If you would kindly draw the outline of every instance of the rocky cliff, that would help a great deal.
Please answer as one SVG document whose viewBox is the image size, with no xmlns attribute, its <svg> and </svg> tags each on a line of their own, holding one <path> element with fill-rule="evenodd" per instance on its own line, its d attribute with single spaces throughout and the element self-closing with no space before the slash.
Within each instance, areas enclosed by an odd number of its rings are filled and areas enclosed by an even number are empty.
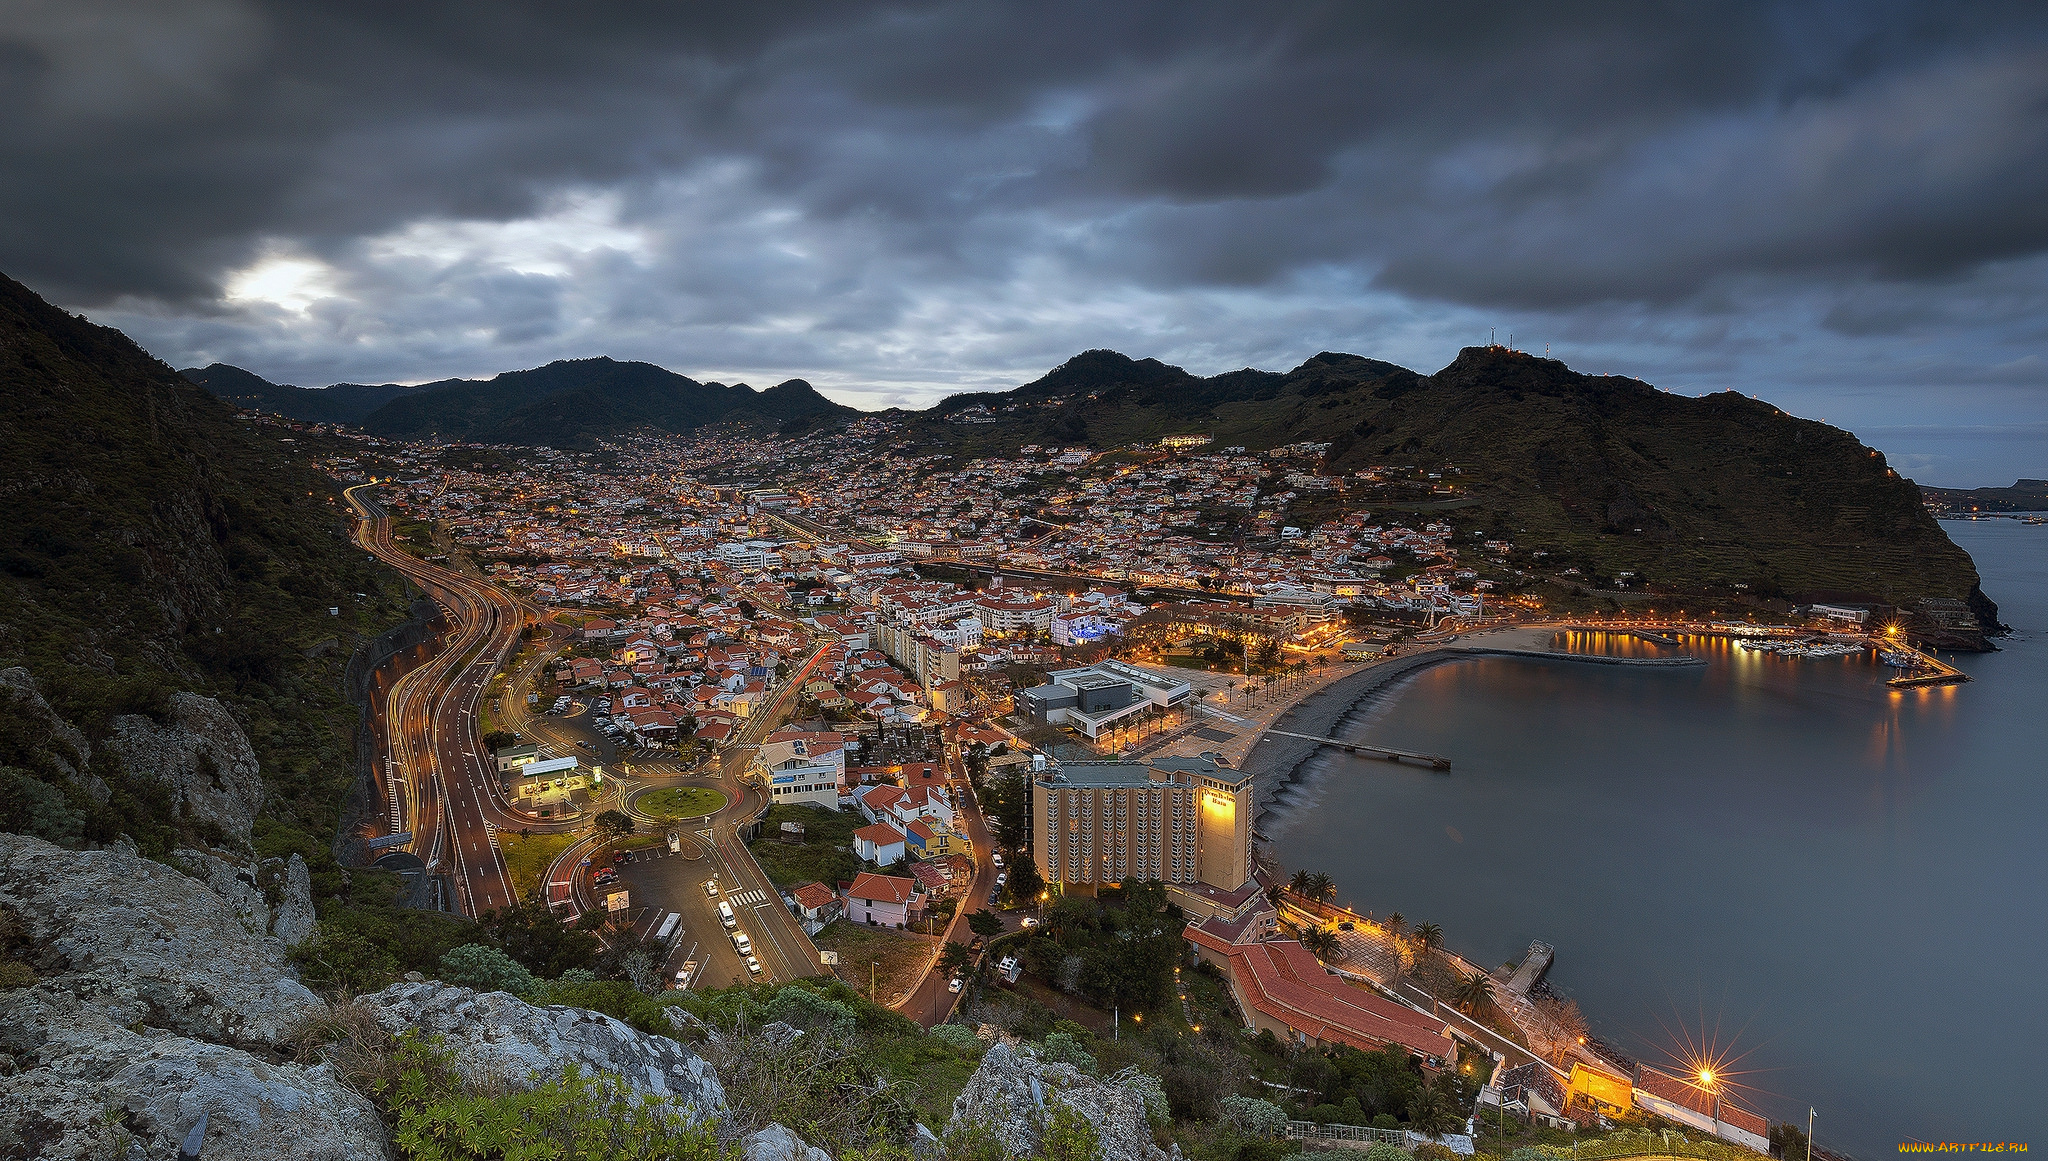
<svg viewBox="0 0 2048 1161">
<path fill-rule="evenodd" d="M 335 1010 L 294 978 L 285 940 L 250 921 L 241 881 L 211 862 L 196 876 L 141 857 L 125 844 L 98 851 L 69 851 L 32 836 L 0 834 L 0 913 L 6 917 L 8 982 L 0 1001 L 0 1158 L 166 1157 L 205 1114 L 207 1161 L 386 1159 L 395 1156 L 377 1107 L 328 1059 L 306 1059 L 307 1030 L 337 1018 Z M 560 1075 L 568 1065 L 617 1077 L 633 1090 L 671 1096 L 710 1118 L 723 1108 L 723 1089 L 707 1062 L 674 1039 L 639 1032 L 608 1016 L 575 1008 L 535 1006 L 502 993 L 480 994 L 431 982 L 406 982 L 354 1002 L 389 1034 L 417 1033 L 438 1039 L 465 1080 L 510 1088 Z"/>
</svg>

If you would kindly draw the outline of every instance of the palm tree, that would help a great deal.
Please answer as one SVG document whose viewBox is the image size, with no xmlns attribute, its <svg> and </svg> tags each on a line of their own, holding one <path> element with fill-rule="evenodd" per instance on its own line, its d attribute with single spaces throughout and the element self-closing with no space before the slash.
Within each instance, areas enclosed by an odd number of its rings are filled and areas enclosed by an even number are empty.
<svg viewBox="0 0 2048 1161">
<path fill-rule="evenodd" d="M 1305 897 L 1309 896 L 1309 888 L 1314 873 L 1304 869 L 1299 869 L 1290 877 L 1289 887 L 1294 893 Z"/>
<path fill-rule="evenodd" d="M 1416 926 L 1413 933 L 1415 938 L 1422 944 L 1424 957 L 1441 947 L 1442 931 L 1439 925 L 1432 922 L 1423 922 Z"/>
<path fill-rule="evenodd" d="M 1311 927 L 1302 932 L 1300 940 L 1303 947 L 1320 958 L 1326 958 L 1337 950 L 1339 942 L 1335 933 L 1327 928 Z"/>
<path fill-rule="evenodd" d="M 1481 1009 L 1492 1002 L 1490 977 L 1485 972 L 1476 972 L 1463 979 L 1453 998 L 1454 1007 L 1467 1015 L 1476 1017 Z"/>
<path fill-rule="evenodd" d="M 1336 886 L 1333 878 L 1326 873 L 1314 872 L 1309 876 L 1307 895 L 1318 901 L 1326 901 L 1334 896 Z"/>
<path fill-rule="evenodd" d="M 1391 914 L 1388 921 L 1388 929 L 1394 940 L 1399 941 L 1407 930 L 1404 916 L 1398 911 Z"/>
</svg>

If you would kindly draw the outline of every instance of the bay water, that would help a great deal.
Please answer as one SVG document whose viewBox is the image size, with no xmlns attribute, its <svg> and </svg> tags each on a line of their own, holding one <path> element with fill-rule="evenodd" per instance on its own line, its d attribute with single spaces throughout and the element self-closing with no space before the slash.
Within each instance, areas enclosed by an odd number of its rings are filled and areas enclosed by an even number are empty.
<svg viewBox="0 0 2048 1161">
<path fill-rule="evenodd" d="M 1348 718 L 1342 736 L 1453 758 L 1449 775 L 1326 752 L 1261 825 L 1283 866 L 1329 872 L 1352 907 L 1441 924 L 1448 947 L 1481 964 L 1518 960 L 1535 938 L 1557 948 L 1551 987 L 1578 1002 L 1597 1034 L 1646 1062 L 1674 1066 L 1704 1050 L 1722 1059 L 1746 1104 L 1803 1127 L 1809 1105 L 1817 1109 L 1816 1141 L 1866 1159 L 1897 1153 L 1900 1141 L 2036 1141 L 2048 1149 L 2048 986 L 2041 980 L 2048 963 L 2048 528 L 1997 519 L 1944 525 L 1973 558 L 2012 633 L 1994 654 L 1954 656 L 1972 683 L 1900 692 L 1883 685 L 1891 672 L 1868 658 L 1786 659 L 1693 637 L 1681 649 L 1708 659 L 1706 667 L 1649 669 L 1493 657 L 1433 666 L 1386 689 Z M 1669 657 L 1679 651 L 1607 635 L 1560 642 L 1571 649 Z"/>
</svg>

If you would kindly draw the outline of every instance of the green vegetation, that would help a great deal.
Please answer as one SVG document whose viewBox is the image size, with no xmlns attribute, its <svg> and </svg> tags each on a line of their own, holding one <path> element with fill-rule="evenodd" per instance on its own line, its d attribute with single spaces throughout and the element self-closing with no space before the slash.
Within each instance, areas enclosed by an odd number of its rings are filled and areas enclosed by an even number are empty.
<svg viewBox="0 0 2048 1161">
<path fill-rule="evenodd" d="M 749 846 L 759 864 L 779 888 L 816 880 L 828 885 L 851 880 L 864 866 L 851 850 L 852 833 L 866 823 L 859 815 L 810 805 L 779 805 L 771 807 L 757 839 Z M 795 845 L 780 841 L 780 823 L 787 821 L 802 823 L 805 828 L 804 841 Z"/>
<path fill-rule="evenodd" d="M 527 1091 L 473 1091 L 455 1074 L 449 1055 L 431 1043 L 410 1035 L 399 1043 L 393 1064 L 396 1076 L 370 1085 L 389 1122 L 393 1144 L 408 1161 L 494 1161 L 501 1158 L 577 1157 L 627 1161 L 689 1161 L 737 1156 L 737 1150 L 719 1145 L 711 1125 L 678 1099 L 634 1092 L 617 1078 L 608 1075 L 586 1076 L 572 1063 L 559 1080 L 544 1081 Z"/>
<path fill-rule="evenodd" d="M 1186 916 L 1168 899 L 1162 884 L 1137 882 L 1123 889 L 1120 901 L 1107 892 L 1103 901 L 1077 895 L 1061 896 L 1047 911 L 1044 924 L 1014 948 L 1022 963 L 1031 974 L 1065 986 L 1102 1009 L 1116 1005 L 1126 1012 L 1153 1010 L 1172 997 L 1172 973 L 1182 956 L 1182 935 Z"/>
<path fill-rule="evenodd" d="M 839 952 L 839 977 L 865 995 L 872 979 L 877 998 L 886 1001 L 906 990 L 924 969 L 933 954 L 931 942 L 920 933 L 905 933 L 841 919 L 827 926 L 813 940 L 820 949 Z"/>
<path fill-rule="evenodd" d="M 580 836 L 572 833 L 519 835 L 500 832 L 498 840 L 514 892 L 523 898 L 541 889 L 547 869 L 561 852 L 578 841 Z"/>
<path fill-rule="evenodd" d="M 688 786 L 656 790 L 639 797 L 633 804 L 643 813 L 656 818 L 692 819 L 709 815 L 723 809 L 729 800 L 723 792 L 710 787 Z"/>
</svg>

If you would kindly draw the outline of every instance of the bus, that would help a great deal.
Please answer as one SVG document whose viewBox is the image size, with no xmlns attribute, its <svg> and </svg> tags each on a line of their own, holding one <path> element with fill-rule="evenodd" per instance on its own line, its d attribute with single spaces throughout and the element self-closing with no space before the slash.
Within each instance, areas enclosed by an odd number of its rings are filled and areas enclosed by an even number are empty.
<svg viewBox="0 0 2048 1161">
<path fill-rule="evenodd" d="M 676 932 L 680 924 L 681 917 L 679 913 L 669 913 L 658 929 L 654 937 L 656 942 L 665 945 Z"/>
</svg>

